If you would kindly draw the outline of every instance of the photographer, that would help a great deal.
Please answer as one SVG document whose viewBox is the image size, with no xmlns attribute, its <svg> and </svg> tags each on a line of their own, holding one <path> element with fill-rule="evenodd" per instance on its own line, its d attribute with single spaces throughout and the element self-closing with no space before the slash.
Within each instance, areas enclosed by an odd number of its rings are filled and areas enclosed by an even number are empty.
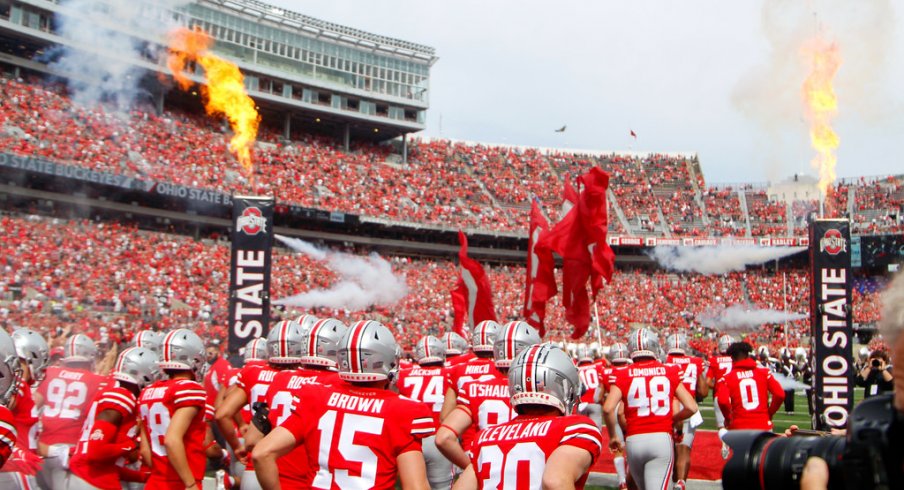
<svg viewBox="0 0 904 490">
<path fill-rule="evenodd" d="M 866 398 L 890 391 L 894 388 L 892 369 L 889 365 L 889 358 L 887 352 L 880 350 L 876 350 L 871 353 L 867 363 L 859 372 L 856 377 L 856 385 L 864 387 L 864 398 Z"/>
</svg>

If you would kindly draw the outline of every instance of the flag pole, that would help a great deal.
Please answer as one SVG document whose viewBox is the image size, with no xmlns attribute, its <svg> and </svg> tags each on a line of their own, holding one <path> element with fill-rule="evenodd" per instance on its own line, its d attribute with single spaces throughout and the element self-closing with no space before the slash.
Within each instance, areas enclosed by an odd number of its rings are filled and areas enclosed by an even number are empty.
<svg viewBox="0 0 904 490">
<path fill-rule="evenodd" d="M 597 339 L 601 349 L 603 345 L 601 338 L 601 332 L 600 321 L 596 299 L 595 296 L 593 302 L 596 327 Z"/>
</svg>

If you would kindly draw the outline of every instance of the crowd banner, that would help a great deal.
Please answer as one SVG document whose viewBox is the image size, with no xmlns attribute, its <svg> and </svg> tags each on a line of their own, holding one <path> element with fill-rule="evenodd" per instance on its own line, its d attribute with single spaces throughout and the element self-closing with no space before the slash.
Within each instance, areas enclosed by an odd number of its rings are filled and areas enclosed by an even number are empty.
<svg viewBox="0 0 904 490">
<path fill-rule="evenodd" d="M 271 268 L 271 252 L 273 241 L 273 221 L 274 201 L 273 197 L 233 196 L 233 217 L 229 296 L 229 335 L 228 350 L 233 354 L 255 337 L 268 335 L 269 319 Z"/>
<path fill-rule="evenodd" d="M 810 393 L 813 410 L 813 428 L 819 430 L 845 427 L 854 402 L 853 380 L 854 370 L 852 351 L 853 340 L 851 297 L 852 284 L 851 267 L 850 221 L 841 219 L 819 219 L 810 223 L 811 309 L 811 333 L 813 385 Z"/>
</svg>

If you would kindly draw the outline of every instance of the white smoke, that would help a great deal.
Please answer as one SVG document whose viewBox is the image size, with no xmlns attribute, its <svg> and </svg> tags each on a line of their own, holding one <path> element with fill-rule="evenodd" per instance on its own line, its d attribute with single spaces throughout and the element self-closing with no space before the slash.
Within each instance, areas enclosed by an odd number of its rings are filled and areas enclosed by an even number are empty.
<svg viewBox="0 0 904 490">
<path fill-rule="evenodd" d="M 62 45 L 54 53 L 60 55 L 50 66 L 65 75 L 74 100 L 77 104 L 91 106 L 103 102 L 112 102 L 123 112 L 132 106 L 142 91 L 139 84 L 145 71 L 134 64 L 136 59 L 150 60 L 155 64 L 161 47 L 156 43 L 162 41 L 167 32 L 176 25 L 170 16 L 163 14 L 163 10 L 187 4 L 189 0 L 156 0 L 152 2 L 137 0 L 60 0 L 60 12 L 55 18 L 58 25 L 58 34 L 65 39 L 70 46 Z M 129 33 L 139 33 L 152 42 L 139 39 Z"/>
<path fill-rule="evenodd" d="M 365 309 L 373 305 L 384 306 L 391 306 L 406 296 L 409 290 L 404 276 L 398 276 L 393 273 L 390 263 L 375 253 L 365 257 L 321 249 L 308 242 L 299 239 L 276 235 L 276 238 L 297 252 L 305 254 L 315 260 L 325 262 L 327 267 L 339 276 L 338 281 L 329 288 L 312 290 L 293 296 L 273 301 L 276 305 L 295 306 L 305 308 L 323 307 L 355 311 Z"/>
<path fill-rule="evenodd" d="M 811 387 L 793 378 L 787 376 L 782 373 L 776 372 L 772 373 L 775 378 L 781 385 L 784 390 L 805 391 Z"/>
<path fill-rule="evenodd" d="M 807 247 L 768 247 L 725 245 L 717 246 L 691 247 L 656 246 L 649 255 L 663 267 L 677 272 L 693 272 L 710 275 L 742 271 L 749 265 L 757 265 L 792 255 L 805 250 Z"/>
<path fill-rule="evenodd" d="M 699 315 L 698 319 L 703 326 L 720 330 L 739 329 L 747 329 L 768 324 L 776 324 L 804 319 L 808 315 L 769 309 L 757 309 L 742 305 L 733 305 L 722 310 L 709 312 Z"/>
</svg>

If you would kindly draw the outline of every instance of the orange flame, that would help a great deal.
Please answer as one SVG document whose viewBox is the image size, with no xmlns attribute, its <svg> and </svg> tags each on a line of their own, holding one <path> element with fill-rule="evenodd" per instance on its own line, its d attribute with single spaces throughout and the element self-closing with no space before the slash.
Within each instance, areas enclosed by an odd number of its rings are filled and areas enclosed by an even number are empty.
<svg viewBox="0 0 904 490">
<path fill-rule="evenodd" d="M 818 152 L 810 164 L 820 172 L 818 186 L 822 195 L 826 196 L 827 190 L 836 178 L 835 167 L 837 159 L 835 152 L 839 145 L 840 139 L 831 126 L 832 120 L 837 113 L 837 99 L 833 86 L 833 81 L 841 64 L 841 58 L 838 46 L 834 43 L 828 43 L 819 37 L 804 46 L 804 53 L 811 61 L 811 69 L 802 87 L 803 96 L 806 106 L 806 116 L 810 126 L 810 134 L 811 146 Z"/>
<path fill-rule="evenodd" d="M 253 100 L 248 95 L 244 86 L 244 77 L 236 65 L 209 52 L 214 40 L 201 29 L 197 27 L 193 29 L 179 28 L 169 33 L 169 53 L 167 64 L 181 90 L 188 90 L 194 83 L 185 72 L 187 65 L 191 62 L 196 62 L 205 70 L 206 82 L 201 88 L 207 115 L 225 115 L 234 133 L 229 145 L 229 149 L 242 165 L 246 173 L 250 174 L 252 170 L 251 150 L 256 138 L 260 119 Z"/>
</svg>

